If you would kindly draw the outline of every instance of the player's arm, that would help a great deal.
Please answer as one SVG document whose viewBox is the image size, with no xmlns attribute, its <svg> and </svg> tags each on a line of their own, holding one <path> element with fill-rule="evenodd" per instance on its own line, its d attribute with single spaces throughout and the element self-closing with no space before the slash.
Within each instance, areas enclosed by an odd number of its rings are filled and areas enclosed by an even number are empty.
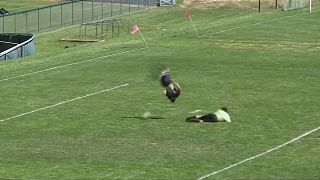
<svg viewBox="0 0 320 180">
<path fill-rule="evenodd" d="M 231 121 L 230 117 L 225 117 L 224 120 L 226 122 L 231 122 Z"/>
</svg>

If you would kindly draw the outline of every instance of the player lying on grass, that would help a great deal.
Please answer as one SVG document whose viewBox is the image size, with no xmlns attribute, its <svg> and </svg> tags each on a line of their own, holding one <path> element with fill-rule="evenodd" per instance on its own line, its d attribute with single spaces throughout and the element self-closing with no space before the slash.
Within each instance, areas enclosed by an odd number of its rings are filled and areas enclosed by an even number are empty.
<svg viewBox="0 0 320 180">
<path fill-rule="evenodd" d="M 162 86 L 165 87 L 164 93 L 171 102 L 174 103 L 176 99 L 180 94 L 181 93 L 181 89 L 178 83 L 172 80 L 170 74 L 170 72 L 168 68 L 162 70 L 160 76 L 160 81 Z"/>
<path fill-rule="evenodd" d="M 229 110 L 225 107 L 223 107 L 214 113 L 209 113 L 205 115 L 199 115 L 188 117 L 186 118 L 186 122 L 213 122 L 211 123 L 218 122 L 231 122 L 231 121 L 230 117 L 227 112 Z"/>
</svg>

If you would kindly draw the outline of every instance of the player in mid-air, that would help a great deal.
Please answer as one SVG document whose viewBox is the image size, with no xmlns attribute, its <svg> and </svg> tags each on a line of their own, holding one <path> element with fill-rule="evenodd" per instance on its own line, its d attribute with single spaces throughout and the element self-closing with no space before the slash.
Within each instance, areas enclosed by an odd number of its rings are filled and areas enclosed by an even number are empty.
<svg viewBox="0 0 320 180">
<path fill-rule="evenodd" d="M 180 95 L 181 91 L 180 85 L 175 81 L 171 79 L 170 70 L 167 68 L 165 68 L 165 69 L 161 71 L 160 77 L 160 81 L 161 85 L 165 88 L 164 93 L 171 102 L 174 103 L 176 99 Z"/>
<path fill-rule="evenodd" d="M 228 113 L 227 114 L 228 108 L 224 107 L 222 107 L 214 113 L 210 113 L 203 115 L 199 115 L 193 116 L 186 118 L 186 122 L 213 122 L 211 123 L 218 122 L 231 122 L 231 119 Z"/>
</svg>

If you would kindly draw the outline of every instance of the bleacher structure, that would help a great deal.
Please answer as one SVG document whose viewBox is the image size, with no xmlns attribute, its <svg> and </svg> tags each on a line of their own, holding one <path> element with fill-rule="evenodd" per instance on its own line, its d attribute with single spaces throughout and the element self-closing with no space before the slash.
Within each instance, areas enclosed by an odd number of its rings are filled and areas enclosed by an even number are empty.
<svg viewBox="0 0 320 180">
<path fill-rule="evenodd" d="M 0 60 L 4 60 L 13 59 L 30 55 L 33 55 L 35 52 L 35 45 L 34 38 L 35 38 L 34 34 L 14 33 L 1 33 L 0 36 Z"/>
</svg>

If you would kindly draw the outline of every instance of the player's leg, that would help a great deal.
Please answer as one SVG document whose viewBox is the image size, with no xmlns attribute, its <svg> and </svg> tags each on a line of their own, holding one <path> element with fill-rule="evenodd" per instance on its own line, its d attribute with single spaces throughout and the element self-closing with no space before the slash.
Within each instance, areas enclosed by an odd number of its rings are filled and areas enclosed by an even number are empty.
<svg viewBox="0 0 320 180">
<path fill-rule="evenodd" d="M 197 118 L 197 116 L 189 116 L 191 117 L 187 117 L 185 121 L 188 122 L 200 122 L 200 119 Z"/>
<path fill-rule="evenodd" d="M 216 115 L 212 113 L 211 113 L 204 115 L 198 118 L 204 122 L 218 122 L 218 119 Z"/>
</svg>

